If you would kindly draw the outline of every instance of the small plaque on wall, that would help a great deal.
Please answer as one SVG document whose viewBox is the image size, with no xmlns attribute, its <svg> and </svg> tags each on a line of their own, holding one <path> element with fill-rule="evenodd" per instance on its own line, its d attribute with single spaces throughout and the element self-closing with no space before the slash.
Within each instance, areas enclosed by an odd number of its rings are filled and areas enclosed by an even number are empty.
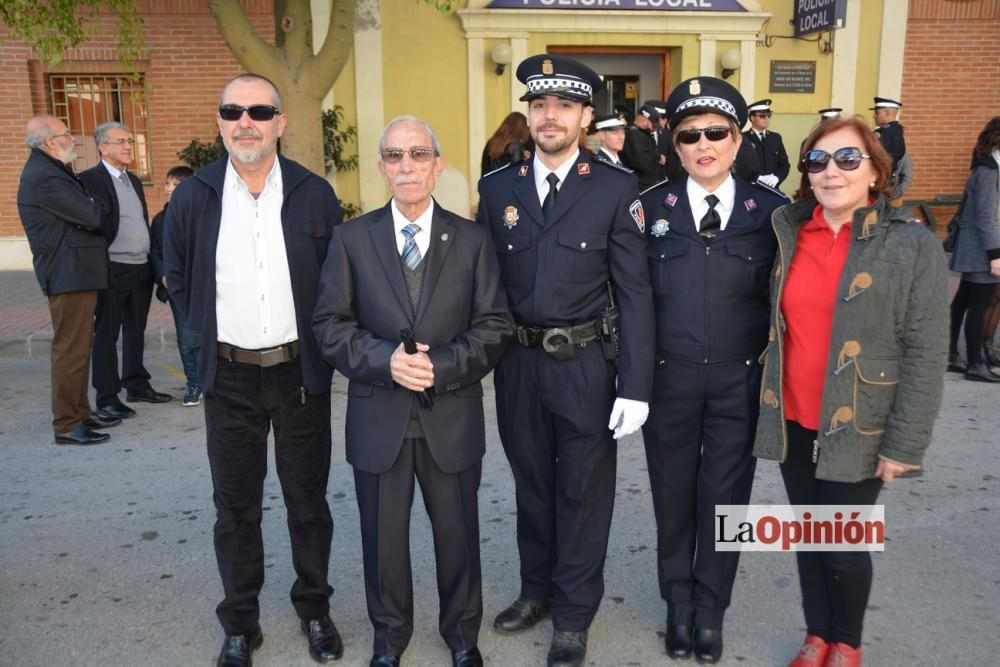
<svg viewBox="0 0 1000 667">
<path fill-rule="evenodd" d="M 769 92 L 796 93 L 815 93 L 816 61 L 784 61 L 774 60 L 770 65 Z"/>
</svg>

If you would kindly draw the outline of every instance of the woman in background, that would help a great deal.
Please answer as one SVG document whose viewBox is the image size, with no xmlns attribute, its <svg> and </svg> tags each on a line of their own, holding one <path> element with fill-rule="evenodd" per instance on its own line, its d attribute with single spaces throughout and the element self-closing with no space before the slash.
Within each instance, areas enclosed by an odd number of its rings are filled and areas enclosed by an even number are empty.
<svg viewBox="0 0 1000 667">
<path fill-rule="evenodd" d="M 480 174 L 484 175 L 508 164 L 520 162 L 529 158 L 533 150 L 533 147 L 525 115 L 519 112 L 512 112 L 507 116 L 488 141 L 483 151 Z"/>
</svg>

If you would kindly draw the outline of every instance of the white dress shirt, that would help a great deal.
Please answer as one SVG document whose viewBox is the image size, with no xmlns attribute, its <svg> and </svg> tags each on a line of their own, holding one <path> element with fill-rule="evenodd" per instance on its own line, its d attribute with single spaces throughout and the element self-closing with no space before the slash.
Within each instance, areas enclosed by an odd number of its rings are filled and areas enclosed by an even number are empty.
<svg viewBox="0 0 1000 667">
<path fill-rule="evenodd" d="M 271 348 L 298 339 L 296 316 L 281 218 L 283 199 L 283 182 L 279 163 L 277 158 L 266 179 L 263 190 L 256 199 L 233 167 L 231 161 L 227 163 L 222 200 L 222 210 L 216 255 L 216 309 L 218 340 L 245 349 Z"/>
<path fill-rule="evenodd" d="M 544 204 L 545 199 L 548 194 L 550 187 L 546 179 L 549 173 L 555 173 L 559 179 L 557 186 L 557 192 L 561 189 L 571 168 L 577 161 L 579 154 L 579 149 L 577 149 L 571 158 L 559 166 L 555 170 L 551 170 L 541 162 L 538 156 L 537 151 L 533 159 L 533 170 L 535 183 L 539 198 L 540 204 Z"/>
<path fill-rule="evenodd" d="M 608 149 L 603 146 L 600 147 L 600 152 L 604 153 L 615 165 L 623 166 L 621 162 L 620 158 L 618 154 L 612 154 Z"/>
<path fill-rule="evenodd" d="M 725 230 L 733 209 L 735 197 L 735 182 L 731 174 L 724 183 L 713 192 L 704 189 L 691 178 L 688 178 L 686 191 L 696 229 L 700 232 L 700 221 L 709 210 L 709 206 L 705 199 L 709 194 L 714 194 L 720 202 L 714 207 L 721 217 L 720 231 Z"/>
<path fill-rule="evenodd" d="M 402 257 L 403 250 L 406 238 L 402 231 L 408 224 L 415 223 L 421 228 L 413 237 L 422 258 L 426 258 L 431 239 L 431 228 L 434 205 L 433 200 L 424 212 L 419 215 L 415 220 L 411 221 L 399 210 L 393 197 L 390 204 L 396 239 L 397 250 Z"/>
</svg>

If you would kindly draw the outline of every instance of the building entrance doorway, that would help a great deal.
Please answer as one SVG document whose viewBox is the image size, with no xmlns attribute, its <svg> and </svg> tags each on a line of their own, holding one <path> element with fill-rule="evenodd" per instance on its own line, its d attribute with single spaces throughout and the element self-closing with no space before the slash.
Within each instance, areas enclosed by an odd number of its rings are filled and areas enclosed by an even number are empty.
<svg viewBox="0 0 1000 667">
<path fill-rule="evenodd" d="M 624 107 L 632 117 L 645 100 L 662 100 L 671 88 L 672 70 L 672 49 L 667 48 L 611 47 L 590 47 L 552 46 L 547 50 L 551 53 L 566 54 L 591 68 L 601 76 L 606 87 L 594 96 L 594 115 L 613 114 L 616 105 Z"/>
</svg>

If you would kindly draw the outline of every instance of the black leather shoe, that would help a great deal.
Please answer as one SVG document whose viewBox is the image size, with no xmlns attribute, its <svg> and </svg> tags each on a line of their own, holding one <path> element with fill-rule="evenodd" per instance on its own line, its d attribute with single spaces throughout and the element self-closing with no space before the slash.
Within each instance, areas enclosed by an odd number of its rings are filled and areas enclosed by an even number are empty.
<svg viewBox="0 0 1000 667">
<path fill-rule="evenodd" d="M 126 419 L 134 417 L 136 414 L 135 410 L 119 402 L 103 406 L 99 406 L 95 414 L 103 419 Z"/>
<path fill-rule="evenodd" d="M 947 366 L 947 372 L 964 373 L 966 369 L 966 365 L 957 354 L 949 354 Z"/>
<path fill-rule="evenodd" d="M 665 645 L 668 656 L 673 659 L 684 659 L 689 657 L 692 653 L 693 629 L 691 626 L 675 624 L 667 624 L 666 629 Z"/>
<path fill-rule="evenodd" d="M 369 663 L 369 667 L 400 667 L 401 663 L 400 658 L 396 656 L 390 656 L 382 655 L 384 656 L 374 655 Z"/>
<path fill-rule="evenodd" d="M 473 647 L 465 650 L 454 652 L 452 656 L 452 661 L 453 667 L 483 667 L 483 659 L 481 654 L 477 647 Z"/>
<path fill-rule="evenodd" d="M 578 667 L 582 665 L 585 659 L 587 646 L 587 632 L 570 632 L 554 631 L 550 648 L 547 658 L 547 667 Z"/>
<path fill-rule="evenodd" d="M 234 635 L 226 637 L 216 664 L 217 667 L 252 667 L 252 653 L 262 645 L 263 638 L 262 631 L 258 627 L 255 632 L 249 635 Z"/>
<path fill-rule="evenodd" d="M 993 373 L 982 363 L 970 366 L 965 370 L 964 379 L 980 382 L 993 383 L 1000 383 L 1000 376 Z"/>
<path fill-rule="evenodd" d="M 530 628 L 549 615 L 551 604 L 551 600 L 534 600 L 522 597 L 518 597 L 512 604 L 497 615 L 493 624 L 495 630 L 502 634 L 511 634 L 521 632 Z"/>
<path fill-rule="evenodd" d="M 54 433 L 55 444 L 66 445 L 95 445 L 106 441 L 110 439 L 110 435 L 94 431 L 85 425 L 80 425 L 71 431 L 66 433 Z"/>
<path fill-rule="evenodd" d="M 132 402 L 165 403 L 173 400 L 170 395 L 158 392 L 150 388 L 139 391 L 128 391 L 126 395 L 126 401 Z"/>
<path fill-rule="evenodd" d="M 328 615 L 308 621 L 301 621 L 301 629 L 308 639 L 310 657 L 318 662 L 323 663 L 339 660 L 343 654 L 343 644 L 336 627 Z"/>
<path fill-rule="evenodd" d="M 98 413 L 93 413 L 84 420 L 83 424 L 88 427 L 93 429 L 106 428 L 110 428 L 118 425 L 122 422 L 121 418 L 115 417 L 109 415 L 103 416 Z"/>
<path fill-rule="evenodd" d="M 693 650 L 696 660 L 700 664 L 716 664 L 721 658 L 723 651 L 723 646 L 722 629 L 717 629 L 695 628 L 693 634 Z"/>
</svg>

